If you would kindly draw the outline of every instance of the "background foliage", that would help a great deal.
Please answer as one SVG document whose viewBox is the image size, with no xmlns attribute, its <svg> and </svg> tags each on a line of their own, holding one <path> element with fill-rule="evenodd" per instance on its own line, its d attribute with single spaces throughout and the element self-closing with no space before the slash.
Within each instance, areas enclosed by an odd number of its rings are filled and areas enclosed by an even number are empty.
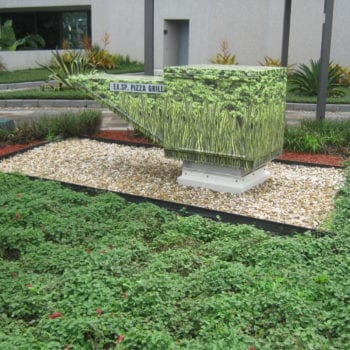
<svg viewBox="0 0 350 350">
<path fill-rule="evenodd" d="M 322 121 L 316 120 L 303 120 L 300 126 L 286 126 L 284 141 L 284 148 L 290 150 L 302 152 L 323 153 L 330 153 L 341 154 L 345 156 L 350 156 L 350 120 L 344 119 L 346 120 L 326 120 Z"/>
<path fill-rule="evenodd" d="M 18 122 L 14 128 L 6 129 L 0 129 L 0 142 L 14 144 L 18 143 L 25 144 L 33 141 L 42 140 L 52 141 L 55 140 L 69 137 L 90 136 L 96 133 L 100 128 L 102 120 L 102 115 L 101 111 L 95 110 L 85 110 L 77 114 L 69 112 L 51 116 L 43 116 L 37 119 L 26 121 L 28 120 Z"/>
<path fill-rule="evenodd" d="M 40 35 L 36 34 L 29 34 L 22 38 L 17 40 L 16 35 L 12 25 L 12 20 L 6 20 L 0 27 L 0 51 L 4 50 L 5 51 L 14 51 L 19 48 L 24 49 L 39 49 L 45 47 L 45 41 Z"/>
<path fill-rule="evenodd" d="M 290 91 L 295 92 L 309 96 L 317 96 L 319 88 L 319 81 L 320 77 L 321 65 L 320 60 L 315 61 L 310 59 L 310 65 L 302 64 L 298 65 L 298 66 L 294 73 L 290 76 L 289 80 L 291 84 Z M 328 69 L 328 96 L 340 96 L 344 95 L 344 90 L 340 87 L 345 86 L 344 77 L 344 72 L 340 66 L 335 64 L 331 62 Z"/>
</svg>

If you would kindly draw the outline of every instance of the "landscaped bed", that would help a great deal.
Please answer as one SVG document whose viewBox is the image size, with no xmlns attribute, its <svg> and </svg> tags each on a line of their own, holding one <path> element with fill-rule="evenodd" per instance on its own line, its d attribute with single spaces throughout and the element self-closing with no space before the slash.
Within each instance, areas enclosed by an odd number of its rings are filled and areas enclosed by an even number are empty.
<svg viewBox="0 0 350 350">
<path fill-rule="evenodd" d="M 281 161 L 295 163 L 299 163 L 320 166 L 343 167 L 347 160 L 346 156 L 340 156 L 327 154 L 299 152 L 284 150 L 281 156 L 275 159 L 277 161 Z M 151 141 L 133 130 L 102 130 L 91 136 L 92 139 L 96 139 L 101 141 L 114 142 L 129 145 L 136 145 L 138 144 L 147 147 L 155 145 Z M 18 151 L 30 148 L 36 144 L 44 143 L 44 141 L 34 141 L 28 144 L 4 144 L 0 145 L 0 156 L 9 155 Z"/>
<path fill-rule="evenodd" d="M 0 171 L 16 172 L 88 186 L 133 194 L 190 205 L 194 205 L 216 210 L 312 228 L 324 228 L 325 222 L 329 219 L 334 207 L 334 200 L 337 190 L 342 186 L 344 179 L 344 170 L 340 169 L 296 166 L 273 163 L 268 164 L 268 170 L 271 174 L 271 178 L 263 184 L 241 195 L 216 192 L 205 189 L 198 189 L 178 185 L 176 179 L 181 173 L 181 162 L 165 158 L 161 149 L 155 148 L 148 149 L 123 146 L 90 140 L 72 139 L 64 141 L 53 143 L 0 162 Z"/>
<path fill-rule="evenodd" d="M 86 139 L 69 139 L 37 148 L 0 162 L 0 171 L 18 171 L 38 176 L 163 199 L 249 215 L 303 226 L 324 228 L 329 232 L 317 239 L 312 233 L 286 238 L 275 237 L 249 226 L 234 226 L 210 221 L 197 216 L 185 218 L 150 204 L 131 204 L 111 192 L 92 197 L 63 188 L 56 183 L 30 180 L 23 176 L 0 173 L 0 347 L 6 349 L 208 349 L 343 349 L 350 346 L 348 319 L 349 309 L 349 184 L 338 194 L 338 210 L 333 212 L 335 195 L 344 182 L 344 170 L 270 163 L 271 180 L 242 195 L 233 195 L 198 189 L 193 189 L 177 185 L 176 178 L 180 173 L 180 162 L 164 158 L 162 149 L 129 147 Z M 122 140 L 135 142 L 134 137 L 126 132 Z M 111 132 L 102 132 L 98 136 L 114 138 Z"/>
<path fill-rule="evenodd" d="M 343 349 L 350 347 L 349 304 L 349 183 L 340 194 L 332 235 L 318 238 L 308 234 L 291 238 L 274 237 L 249 226 L 234 226 L 215 222 L 195 216 L 186 218 L 149 204 L 130 204 L 114 194 L 106 193 L 92 197 L 63 188 L 56 183 L 30 180 L 24 176 L 0 174 L 0 348 L 5 349 L 230 349 Z"/>
<path fill-rule="evenodd" d="M 344 166 L 346 159 L 344 156 L 339 156 L 327 154 L 299 152 L 284 150 L 281 156 L 276 159 L 278 160 L 305 163 L 320 165 L 340 167 Z M 133 130 L 101 130 L 94 136 L 98 139 L 103 140 L 109 140 L 118 142 L 122 142 L 126 144 L 135 144 L 152 145 L 152 142 L 138 133 Z"/>
</svg>

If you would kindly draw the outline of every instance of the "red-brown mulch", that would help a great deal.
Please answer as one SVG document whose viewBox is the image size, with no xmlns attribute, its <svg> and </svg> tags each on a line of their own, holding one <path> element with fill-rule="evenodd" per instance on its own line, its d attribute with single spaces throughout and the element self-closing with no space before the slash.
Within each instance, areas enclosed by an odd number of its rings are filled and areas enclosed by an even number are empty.
<svg viewBox="0 0 350 350">
<path fill-rule="evenodd" d="M 345 159 L 339 156 L 330 155 L 322 154 L 317 154 L 303 153 L 288 151 L 284 151 L 282 155 L 278 159 L 298 162 L 334 166 L 343 166 Z M 132 131 L 108 130 L 104 130 L 93 136 L 101 139 L 123 141 L 142 144 L 152 144 L 152 141 L 146 138 L 139 136 Z M 0 147 L 0 156 L 6 155 L 11 153 L 31 147 L 38 144 L 43 143 L 43 141 L 36 141 L 26 145 L 7 145 L 4 147 Z"/>
<path fill-rule="evenodd" d="M 22 150 L 32 147 L 39 144 L 43 144 L 45 142 L 43 141 L 34 141 L 28 144 L 18 144 L 10 145 L 0 146 L 0 156 L 4 156 Z"/>
<path fill-rule="evenodd" d="M 345 159 L 341 157 L 332 155 L 322 154 L 316 154 L 304 153 L 300 152 L 284 151 L 282 155 L 277 159 L 281 160 L 285 160 L 306 163 L 319 164 L 333 166 L 343 166 L 344 164 Z"/>
<path fill-rule="evenodd" d="M 96 137 L 105 139 L 110 140 L 114 140 L 130 142 L 134 143 L 147 144 L 152 144 L 152 141 L 146 138 L 137 135 L 134 131 L 130 130 L 121 130 L 123 131 L 117 130 L 104 130 L 97 133 L 99 134 L 93 135 Z"/>
</svg>

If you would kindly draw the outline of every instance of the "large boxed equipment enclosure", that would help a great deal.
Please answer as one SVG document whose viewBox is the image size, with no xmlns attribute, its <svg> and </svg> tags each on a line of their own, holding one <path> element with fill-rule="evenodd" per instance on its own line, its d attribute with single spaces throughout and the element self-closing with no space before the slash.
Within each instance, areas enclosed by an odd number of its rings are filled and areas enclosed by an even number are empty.
<svg viewBox="0 0 350 350">
<path fill-rule="evenodd" d="M 164 155 L 184 161 L 183 174 L 178 181 L 186 185 L 200 186 L 222 191 L 242 192 L 265 180 L 267 175 L 263 169 L 264 165 L 282 152 L 284 131 L 285 105 L 287 72 L 285 68 L 218 65 L 200 65 L 169 67 L 165 68 L 163 77 L 135 76 L 121 76 L 101 75 L 72 77 L 73 82 L 103 104 L 129 121 L 135 128 L 140 130 L 164 147 Z"/>
</svg>

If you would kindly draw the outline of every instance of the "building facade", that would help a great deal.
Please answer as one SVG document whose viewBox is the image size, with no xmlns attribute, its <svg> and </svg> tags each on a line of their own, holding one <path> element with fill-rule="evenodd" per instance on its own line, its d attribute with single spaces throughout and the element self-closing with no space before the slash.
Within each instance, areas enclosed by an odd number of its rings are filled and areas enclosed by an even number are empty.
<svg viewBox="0 0 350 350">
<path fill-rule="evenodd" d="M 239 64 L 256 65 L 263 61 L 265 56 L 276 58 L 280 57 L 281 52 L 284 0 L 154 0 L 154 61 L 156 70 L 161 70 L 164 66 L 173 65 L 208 63 L 220 50 L 220 45 L 223 40 L 227 41 L 231 52 L 236 55 Z M 42 35 L 46 42 L 45 50 L 35 51 L 30 50 L 11 52 L 0 51 L 0 56 L 7 69 L 23 68 L 46 62 L 50 57 L 52 49 L 72 48 L 77 49 L 83 47 L 83 37 L 89 37 L 102 47 L 104 34 L 108 33 L 110 40 L 108 50 L 113 53 L 127 54 L 133 59 L 143 61 L 144 49 L 144 0 L 0 0 L 0 23 L 12 18 L 18 37 L 34 33 Z M 318 59 L 320 55 L 324 0 L 293 0 L 289 56 L 289 63 L 306 63 L 311 59 Z M 331 59 L 342 65 L 350 65 L 350 0 L 337 0 L 335 3 L 333 27 Z"/>
</svg>

